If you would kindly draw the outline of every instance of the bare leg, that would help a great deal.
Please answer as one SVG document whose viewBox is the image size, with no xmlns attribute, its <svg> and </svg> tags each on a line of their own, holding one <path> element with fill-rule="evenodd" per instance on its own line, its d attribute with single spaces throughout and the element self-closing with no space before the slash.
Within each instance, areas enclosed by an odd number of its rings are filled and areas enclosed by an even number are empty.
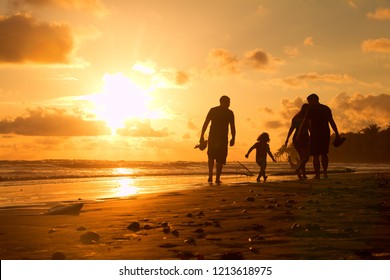
<svg viewBox="0 0 390 280">
<path fill-rule="evenodd" d="M 222 163 L 218 163 L 217 161 L 216 166 L 216 183 L 221 183 L 220 178 L 222 171 L 223 165 Z"/>
<path fill-rule="evenodd" d="M 264 181 L 265 182 L 267 178 L 267 176 L 265 174 L 265 167 L 263 164 L 261 167 L 260 173 L 262 177 L 263 175 Z"/>
<path fill-rule="evenodd" d="M 324 174 L 324 178 L 328 178 L 328 177 L 327 173 L 329 160 L 327 154 L 323 154 L 321 157 L 322 169 L 323 167 Z"/>
<path fill-rule="evenodd" d="M 306 179 L 306 170 L 305 166 L 309 159 L 309 154 L 307 150 L 304 150 L 299 153 L 300 158 L 300 162 L 298 168 L 301 172 L 303 180 L 304 179 Z"/>
<path fill-rule="evenodd" d="M 209 158 L 208 163 L 209 173 L 208 182 L 210 182 L 210 183 L 214 180 L 212 179 L 213 177 L 213 173 L 214 163 L 214 159 Z"/>
<path fill-rule="evenodd" d="M 314 156 L 313 157 L 313 165 L 315 173 L 315 179 L 320 179 L 320 162 L 319 157 L 320 156 L 316 155 Z"/>
</svg>

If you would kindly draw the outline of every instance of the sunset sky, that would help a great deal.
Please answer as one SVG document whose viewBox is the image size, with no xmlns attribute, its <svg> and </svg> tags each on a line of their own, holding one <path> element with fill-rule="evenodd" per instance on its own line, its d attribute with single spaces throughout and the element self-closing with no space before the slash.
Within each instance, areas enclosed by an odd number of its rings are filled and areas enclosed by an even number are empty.
<svg viewBox="0 0 390 280">
<path fill-rule="evenodd" d="M 219 105 L 220 95 L 228 95 L 231 99 L 231 108 L 235 113 L 237 133 L 236 145 L 229 149 L 228 161 L 243 160 L 246 152 L 261 132 L 267 131 L 271 138 L 271 149 L 274 153 L 284 143 L 291 119 L 305 101 L 307 95 L 315 91 L 320 97 L 320 102 L 330 106 L 340 132 L 356 132 L 374 123 L 385 129 L 390 123 L 390 0 L 168 0 L 84 0 L 0 0 L 0 159 L 85 159 L 174 161 L 179 160 L 207 160 L 206 152 L 193 149 L 199 138 L 202 125 L 209 108 Z"/>
</svg>

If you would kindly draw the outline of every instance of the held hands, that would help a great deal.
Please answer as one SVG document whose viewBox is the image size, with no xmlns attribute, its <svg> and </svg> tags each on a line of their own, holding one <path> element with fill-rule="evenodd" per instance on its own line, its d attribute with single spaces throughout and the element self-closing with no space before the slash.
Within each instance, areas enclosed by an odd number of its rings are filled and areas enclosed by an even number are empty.
<svg viewBox="0 0 390 280">
<path fill-rule="evenodd" d="M 230 141 L 230 146 L 234 146 L 235 142 L 235 140 L 233 137 Z"/>
<path fill-rule="evenodd" d="M 249 156 L 249 154 L 245 154 L 245 157 L 248 158 Z"/>
</svg>

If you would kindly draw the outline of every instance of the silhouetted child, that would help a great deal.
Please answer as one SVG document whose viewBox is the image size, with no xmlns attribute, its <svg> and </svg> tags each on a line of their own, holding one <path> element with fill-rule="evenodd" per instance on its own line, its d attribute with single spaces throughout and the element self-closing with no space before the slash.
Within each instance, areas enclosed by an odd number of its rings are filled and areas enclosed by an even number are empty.
<svg viewBox="0 0 390 280">
<path fill-rule="evenodd" d="M 267 154 L 269 155 L 274 162 L 276 162 L 276 161 L 273 155 L 270 150 L 270 148 L 268 142 L 270 141 L 269 134 L 265 132 L 264 132 L 257 138 L 257 142 L 250 148 L 245 156 L 248 159 L 249 155 L 253 149 L 256 149 L 256 162 L 259 166 L 260 167 L 260 171 L 256 181 L 260 181 L 261 176 L 263 176 L 264 180 L 265 183 L 267 179 L 267 177 L 265 174 L 266 167 L 267 163 Z"/>
</svg>

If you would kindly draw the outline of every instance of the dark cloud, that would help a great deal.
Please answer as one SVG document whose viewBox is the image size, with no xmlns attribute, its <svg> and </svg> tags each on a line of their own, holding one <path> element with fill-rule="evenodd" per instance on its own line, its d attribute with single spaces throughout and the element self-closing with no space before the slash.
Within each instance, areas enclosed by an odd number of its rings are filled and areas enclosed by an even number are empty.
<svg viewBox="0 0 390 280">
<path fill-rule="evenodd" d="M 21 116 L 14 119 L 15 120 L 4 119 L 0 121 L 0 134 L 14 134 L 32 136 L 94 136 L 111 134 L 110 129 L 101 121 L 93 121 L 83 120 L 81 116 L 67 114 L 67 111 L 55 109 L 42 109 L 40 108 L 35 110 L 28 110 L 27 116 Z"/>
<path fill-rule="evenodd" d="M 181 71 L 174 69 L 166 69 L 162 70 L 157 74 L 153 77 L 153 81 L 158 84 L 162 87 L 182 87 L 186 85 L 189 81 L 189 76 L 185 71 Z"/>
<path fill-rule="evenodd" d="M 98 16 L 105 16 L 108 12 L 106 6 L 99 0 L 9 0 L 8 5 L 12 8 L 18 10 L 37 8 L 52 7 L 70 10 L 80 10 L 88 12 L 94 14 Z"/>
<path fill-rule="evenodd" d="M 354 94 L 340 93 L 329 102 L 323 104 L 330 106 L 334 118 L 336 122 L 340 132 L 356 132 L 374 123 L 383 128 L 387 128 L 390 123 L 390 94 L 370 95 L 363 95 L 358 93 Z M 299 97 L 297 97 L 293 100 L 283 99 L 281 105 L 281 109 L 275 114 L 275 118 L 271 122 L 267 123 L 267 127 L 274 128 L 278 125 L 278 121 L 285 126 L 290 124 L 293 117 L 299 110 L 306 101 Z"/>
<path fill-rule="evenodd" d="M 239 74 L 246 70 L 256 70 L 267 71 L 274 70 L 276 65 L 283 64 L 282 60 L 274 57 L 270 54 L 261 49 L 257 48 L 249 51 L 245 53 L 244 57 L 240 57 L 222 48 L 218 48 L 210 51 L 208 55 L 208 60 L 211 65 L 213 73 L 216 71 L 234 74 Z"/>
<path fill-rule="evenodd" d="M 358 93 L 351 95 L 344 93 L 340 93 L 331 101 L 330 106 L 332 108 L 334 116 L 344 131 L 358 131 L 366 127 L 371 124 L 376 124 L 385 129 L 390 123 L 390 94 L 370 95 L 363 95 Z"/>
<path fill-rule="evenodd" d="M 246 58 L 251 65 L 255 68 L 261 68 L 259 69 L 266 67 L 269 63 L 270 59 L 268 54 L 262 50 L 258 49 L 256 49 L 246 53 Z"/>
<path fill-rule="evenodd" d="M 268 129 L 278 129 L 285 126 L 286 125 L 282 122 L 278 120 L 274 120 L 272 121 L 268 121 L 264 123 L 264 126 Z"/>
<path fill-rule="evenodd" d="M 27 63 L 50 64 L 65 64 L 70 62 L 70 56 L 74 46 L 74 43 L 70 27 L 69 25 L 62 23 L 52 23 L 40 22 L 28 14 L 17 14 L 9 16 L 0 16 L 0 32 L 1 36 L 0 47 L 0 62 L 11 63 Z"/>
<path fill-rule="evenodd" d="M 169 132 L 167 128 L 164 128 L 160 130 L 156 130 L 152 128 L 151 121 L 149 120 L 144 120 L 132 119 L 134 120 L 129 120 L 126 124 L 125 128 L 117 129 L 116 133 L 119 135 L 123 136 L 142 137 L 165 137 L 169 135 Z"/>
<path fill-rule="evenodd" d="M 217 67 L 229 73 L 231 73 L 235 74 L 240 73 L 240 69 L 239 66 L 240 62 L 238 58 L 238 57 L 226 50 L 221 48 L 217 48 L 219 49 L 212 49 L 209 53 L 208 58 L 212 65 Z"/>
</svg>

